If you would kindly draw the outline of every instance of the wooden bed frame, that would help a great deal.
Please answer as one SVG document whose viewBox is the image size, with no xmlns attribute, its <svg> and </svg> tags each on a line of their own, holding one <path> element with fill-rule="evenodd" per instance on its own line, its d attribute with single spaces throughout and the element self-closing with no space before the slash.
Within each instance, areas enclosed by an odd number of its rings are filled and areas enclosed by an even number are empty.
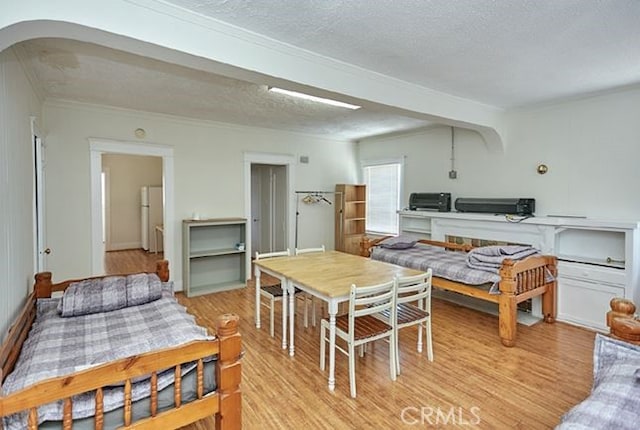
<svg viewBox="0 0 640 430">
<path fill-rule="evenodd" d="M 6 396 L 0 396 L 0 417 L 28 410 L 28 429 L 38 429 L 37 406 L 64 399 L 63 420 L 63 430 L 72 430 L 73 422 L 71 397 L 89 391 L 96 391 L 95 429 L 102 430 L 104 426 L 104 414 L 102 402 L 103 388 L 124 381 L 125 401 L 123 410 L 125 429 L 167 429 L 181 427 L 207 417 L 215 415 L 216 430 L 236 430 L 241 428 L 241 394 L 239 386 L 241 378 L 241 337 L 238 331 L 238 316 L 233 314 L 223 314 L 216 319 L 216 340 L 194 341 L 178 347 L 168 348 L 117 360 L 86 370 L 59 377 L 48 379 Z M 12 371 L 35 318 L 37 298 L 51 297 L 52 292 L 65 290 L 73 280 L 53 284 L 50 271 L 36 274 L 34 290 L 17 319 L 10 329 L 5 341 L 0 348 L 0 387 L 8 373 Z M 150 417 L 132 423 L 131 379 L 150 374 L 151 388 Z M 157 373 L 171 367 L 175 368 L 174 396 L 175 408 L 158 413 Z M 182 404 L 180 364 L 196 360 L 197 400 Z M 204 372 L 203 357 L 218 355 L 215 368 L 216 392 L 204 395 Z M 158 261 L 156 272 L 162 281 L 169 281 L 168 261 Z"/>
<path fill-rule="evenodd" d="M 533 297 L 542 296 L 542 309 L 544 321 L 548 323 L 554 323 L 556 316 L 556 295 L 557 259 L 553 256 L 532 256 L 520 261 L 505 259 L 499 271 L 501 278 L 499 285 L 500 294 L 491 294 L 487 291 L 473 286 L 433 276 L 432 281 L 433 287 L 458 293 L 498 304 L 499 308 L 499 335 L 504 346 L 510 347 L 515 346 L 517 326 L 517 304 Z M 474 248 L 470 245 L 465 245 L 427 240 L 420 240 L 417 242 L 457 251 L 467 252 Z M 371 248 L 390 236 L 374 239 L 364 237 L 361 242 L 361 256 L 370 257 Z M 553 276 L 554 280 L 549 282 L 545 280 L 546 268 Z"/>
</svg>

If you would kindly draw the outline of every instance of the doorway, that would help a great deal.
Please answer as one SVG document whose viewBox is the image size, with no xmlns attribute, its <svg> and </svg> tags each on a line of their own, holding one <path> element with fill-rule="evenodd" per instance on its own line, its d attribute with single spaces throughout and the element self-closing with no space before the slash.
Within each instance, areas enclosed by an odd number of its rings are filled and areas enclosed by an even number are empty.
<svg viewBox="0 0 640 430">
<path fill-rule="evenodd" d="M 252 153 L 246 152 L 244 156 L 244 176 L 245 216 L 248 221 L 246 240 L 247 246 L 246 275 L 251 277 L 251 255 L 255 254 L 254 244 L 253 221 L 253 206 L 262 208 L 262 205 L 258 205 L 254 191 L 263 189 L 267 181 L 259 181 L 252 173 L 252 165 L 258 165 L 269 166 L 275 172 L 279 199 L 280 197 L 284 202 L 280 210 L 274 218 L 278 218 L 284 232 L 283 237 L 282 249 L 288 248 L 293 249 L 295 206 L 294 202 L 295 192 L 293 185 L 295 181 L 295 158 L 291 155 L 260 153 Z M 280 246 L 280 242 L 274 242 L 273 246 Z M 266 246 L 263 242 L 259 246 Z M 256 172 L 263 168 L 258 167 Z M 285 215 L 280 215 L 281 211 Z M 261 237 L 265 234 L 261 232 Z"/>
<path fill-rule="evenodd" d="M 287 208 L 286 165 L 272 165 L 255 163 L 251 165 L 251 235 L 252 239 L 251 248 L 253 253 L 257 252 L 264 253 L 285 250 L 287 246 L 286 213 Z"/>
<path fill-rule="evenodd" d="M 163 172 L 162 157 L 125 154 L 106 153 L 102 155 L 102 203 L 104 256 L 105 274 L 117 274 L 155 271 L 156 261 L 163 258 L 162 249 L 163 214 L 162 183 Z"/>
<path fill-rule="evenodd" d="M 162 198 L 164 210 L 162 220 L 164 255 L 165 260 L 173 261 L 174 227 L 173 229 L 174 217 L 173 209 L 174 195 L 173 148 L 166 146 L 147 143 L 131 142 L 89 138 L 91 155 L 91 182 L 92 256 L 92 271 L 94 275 L 106 274 L 104 262 L 105 246 L 103 230 L 108 224 L 104 222 L 103 207 L 103 154 L 114 154 L 136 156 L 160 157 L 162 167 Z M 140 214 L 140 205 L 136 201 L 136 212 Z M 138 215 L 136 224 L 141 222 L 141 215 Z M 113 170 L 109 169 L 109 176 L 113 177 Z"/>
</svg>

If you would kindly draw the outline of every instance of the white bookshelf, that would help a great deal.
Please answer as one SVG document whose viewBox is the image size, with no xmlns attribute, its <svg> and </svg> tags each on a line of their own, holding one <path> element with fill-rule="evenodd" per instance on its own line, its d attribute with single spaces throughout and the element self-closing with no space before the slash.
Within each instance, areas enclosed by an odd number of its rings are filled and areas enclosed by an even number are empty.
<svg viewBox="0 0 640 430">
<path fill-rule="evenodd" d="M 246 220 L 242 218 L 223 218 L 225 219 L 183 220 L 183 281 L 186 293 L 189 297 L 243 287 L 246 281 L 246 263 L 247 255 L 245 249 L 237 245 L 242 243 L 246 248 Z"/>
</svg>

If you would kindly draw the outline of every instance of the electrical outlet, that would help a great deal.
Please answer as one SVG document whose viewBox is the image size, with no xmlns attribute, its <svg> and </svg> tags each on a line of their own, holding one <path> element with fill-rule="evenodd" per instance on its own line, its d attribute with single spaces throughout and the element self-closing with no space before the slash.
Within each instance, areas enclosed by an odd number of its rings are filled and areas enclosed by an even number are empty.
<svg viewBox="0 0 640 430">
<path fill-rule="evenodd" d="M 457 171 L 453 170 L 449 171 L 449 178 L 452 179 L 456 179 L 457 177 Z"/>
</svg>

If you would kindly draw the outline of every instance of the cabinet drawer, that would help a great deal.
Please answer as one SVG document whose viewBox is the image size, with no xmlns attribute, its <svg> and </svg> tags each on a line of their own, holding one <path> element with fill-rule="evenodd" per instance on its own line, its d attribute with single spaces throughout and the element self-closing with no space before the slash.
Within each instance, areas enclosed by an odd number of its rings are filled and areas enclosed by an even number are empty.
<svg viewBox="0 0 640 430">
<path fill-rule="evenodd" d="M 585 264 L 566 262 L 560 261 L 558 264 L 558 275 L 562 277 L 587 280 L 594 282 L 603 283 L 614 285 L 619 285 L 624 287 L 626 284 L 626 275 L 624 269 L 609 268 Z"/>
<path fill-rule="evenodd" d="M 610 309 L 609 303 L 612 298 L 617 297 L 624 297 L 624 288 L 620 286 L 613 286 L 607 285 L 558 276 L 557 300 L 558 308 L 558 319 L 564 321 L 573 323 L 597 329 L 606 330 L 606 314 Z"/>
</svg>

